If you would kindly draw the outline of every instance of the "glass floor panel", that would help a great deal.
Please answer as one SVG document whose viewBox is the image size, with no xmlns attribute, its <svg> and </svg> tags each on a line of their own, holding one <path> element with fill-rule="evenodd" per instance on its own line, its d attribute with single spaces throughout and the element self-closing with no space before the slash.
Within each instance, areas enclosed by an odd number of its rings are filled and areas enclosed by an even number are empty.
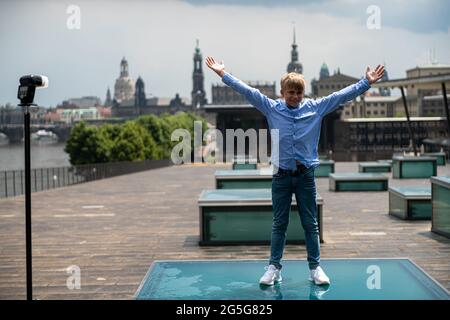
<svg viewBox="0 0 450 320">
<path fill-rule="evenodd" d="M 284 260 L 282 273 L 283 281 L 272 286 L 261 286 L 258 282 L 264 272 L 264 268 L 267 264 L 267 260 L 177 261 L 155 261 L 136 292 L 135 298 L 141 300 L 180 300 L 316 300 L 320 299 L 331 300 L 431 300 L 450 299 L 450 293 L 408 259 L 326 259 L 321 261 L 322 266 L 331 280 L 331 285 L 323 286 L 317 286 L 308 280 L 308 266 L 306 260 Z"/>
<path fill-rule="evenodd" d="M 354 180 L 358 179 L 363 180 L 375 180 L 379 178 L 386 180 L 387 180 L 387 176 L 384 175 L 380 173 L 361 173 L 357 172 L 359 173 L 336 173 L 332 174 L 332 178 L 338 180 Z"/>
<path fill-rule="evenodd" d="M 221 189 L 217 190 L 215 189 L 213 190 L 204 190 L 201 195 L 200 198 L 201 201 L 229 201 L 262 200 L 271 200 L 271 189 Z"/>
<path fill-rule="evenodd" d="M 437 181 L 441 181 L 442 183 L 448 185 L 446 186 L 450 186 L 450 176 L 440 176 L 436 177 L 433 177 L 433 180 Z"/>
<path fill-rule="evenodd" d="M 232 168 L 234 170 L 246 170 L 251 169 L 249 170 L 257 169 L 257 164 L 255 163 L 233 163 Z"/>
<path fill-rule="evenodd" d="M 203 204 L 207 203 L 216 202 L 242 202 L 265 201 L 272 202 L 272 193 L 271 189 L 264 188 L 266 189 L 209 189 L 203 190 L 200 196 L 198 201 Z M 323 200 L 320 194 L 317 191 L 316 196 L 317 203 L 322 204 Z M 292 195 L 292 200 L 295 201 L 295 194 Z"/>
<path fill-rule="evenodd" d="M 390 189 L 401 195 L 403 197 L 407 197 L 405 198 L 412 197 L 420 197 L 427 198 L 431 199 L 431 186 L 406 186 L 402 187 L 391 187 Z"/>
<path fill-rule="evenodd" d="M 252 177 L 267 176 L 271 178 L 273 173 L 273 169 L 269 167 L 265 167 L 267 168 L 253 169 L 229 170 L 216 170 L 215 172 L 215 176 L 224 177 L 245 177 L 247 176 Z"/>
</svg>

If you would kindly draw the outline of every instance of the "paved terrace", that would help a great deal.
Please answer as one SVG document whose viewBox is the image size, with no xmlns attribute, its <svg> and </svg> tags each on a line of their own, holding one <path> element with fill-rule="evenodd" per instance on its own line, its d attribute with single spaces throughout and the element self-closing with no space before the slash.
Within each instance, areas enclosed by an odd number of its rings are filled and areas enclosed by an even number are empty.
<svg viewBox="0 0 450 320">
<path fill-rule="evenodd" d="M 39 299 L 132 299 L 141 281 L 154 260 L 177 259 L 268 259 L 269 246 L 201 247 L 197 245 L 199 230 L 197 199 L 203 188 L 214 188 L 214 171 L 225 166 L 185 165 L 152 170 L 33 194 L 33 256 L 34 298 Z M 324 200 L 324 241 L 322 248 L 322 258 L 408 257 L 450 290 L 450 240 L 430 232 L 431 221 L 404 221 L 388 216 L 388 192 L 333 193 L 328 191 L 328 178 L 318 178 L 318 189 Z M 0 299 L 25 299 L 25 252 L 24 197 L 0 199 Z M 81 268 L 81 290 L 69 290 L 66 285 L 67 277 L 66 268 L 75 264 Z M 285 255 L 286 259 L 306 259 L 306 251 L 304 245 L 287 245 Z M 358 163 L 336 163 L 336 172 L 358 172 Z M 429 184 L 429 180 L 389 180 L 390 186 Z M 450 175 L 450 165 L 438 168 L 438 175 Z M 255 281 L 259 280 L 260 274 L 255 274 Z"/>
</svg>

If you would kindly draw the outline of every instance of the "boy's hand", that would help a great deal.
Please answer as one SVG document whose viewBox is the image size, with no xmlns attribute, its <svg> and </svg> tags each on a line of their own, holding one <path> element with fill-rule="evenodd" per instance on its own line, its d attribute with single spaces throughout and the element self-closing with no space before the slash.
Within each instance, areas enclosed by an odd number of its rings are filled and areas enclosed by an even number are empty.
<svg viewBox="0 0 450 320">
<path fill-rule="evenodd" d="M 205 61 L 208 67 L 218 74 L 222 78 L 225 73 L 225 67 L 223 61 L 223 59 L 220 63 L 216 62 L 214 58 L 210 56 L 208 56 Z"/>
<path fill-rule="evenodd" d="M 368 83 L 372 84 L 381 79 L 384 73 L 384 66 L 380 65 L 379 65 L 373 70 L 371 70 L 369 66 L 367 66 L 366 73 L 366 79 L 370 82 Z"/>
</svg>

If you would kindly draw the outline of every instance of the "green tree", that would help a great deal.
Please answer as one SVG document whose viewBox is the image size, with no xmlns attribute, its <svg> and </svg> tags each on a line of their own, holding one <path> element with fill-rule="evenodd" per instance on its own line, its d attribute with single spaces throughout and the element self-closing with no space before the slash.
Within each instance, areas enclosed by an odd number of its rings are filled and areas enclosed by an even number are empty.
<svg viewBox="0 0 450 320">
<path fill-rule="evenodd" d="M 206 121 L 203 118 L 199 117 L 192 113 L 187 113 L 181 112 L 174 115 L 168 116 L 163 117 L 167 123 L 168 131 L 169 129 L 168 136 L 168 140 L 171 141 L 170 137 L 173 131 L 177 129 L 185 129 L 189 131 L 193 146 L 194 140 L 194 121 L 202 121 L 202 134 L 208 129 Z M 171 142 L 171 147 L 172 147 L 178 142 Z M 203 137 L 200 137 L 201 141 Z"/>
<path fill-rule="evenodd" d="M 156 157 L 155 151 L 156 147 L 156 143 L 146 129 L 142 126 L 133 121 L 128 121 L 121 128 L 121 130 L 111 149 L 111 161 L 141 161 L 147 159 L 155 159 Z"/>
<path fill-rule="evenodd" d="M 104 135 L 100 134 L 96 127 L 88 126 L 83 122 L 80 122 L 73 127 L 65 147 L 65 152 L 69 154 L 71 165 L 77 165 L 91 163 L 101 163 L 109 161 L 109 156 L 108 141 Z"/>
<path fill-rule="evenodd" d="M 106 139 L 111 141 L 112 142 L 116 140 L 119 136 L 121 131 L 121 125 L 115 124 L 106 124 L 100 127 L 99 128 L 99 129 L 101 133 Z"/>
<path fill-rule="evenodd" d="M 167 158 L 167 154 L 165 152 L 167 145 L 167 139 L 165 134 L 166 126 L 163 120 L 159 118 L 154 115 L 145 115 L 147 116 L 142 116 L 137 119 L 136 122 L 147 130 L 153 139 L 155 143 L 155 149 L 154 154 L 157 159 Z"/>
<path fill-rule="evenodd" d="M 83 122 L 78 123 L 72 130 L 69 138 L 66 144 L 65 151 L 69 154 L 71 164 L 75 165 L 117 161 L 139 161 L 147 159 L 166 159 L 170 157 L 173 148 L 179 141 L 171 141 L 171 136 L 174 130 L 179 129 L 184 129 L 188 130 L 191 136 L 192 147 L 194 147 L 194 121 L 202 121 L 202 134 L 207 130 L 207 125 L 205 120 L 190 113 L 181 112 L 174 115 L 170 115 L 166 114 L 159 117 L 153 115 L 143 116 L 134 121 L 129 121 L 121 125 L 114 125 L 108 124 L 98 128 L 93 126 L 88 126 Z"/>
</svg>

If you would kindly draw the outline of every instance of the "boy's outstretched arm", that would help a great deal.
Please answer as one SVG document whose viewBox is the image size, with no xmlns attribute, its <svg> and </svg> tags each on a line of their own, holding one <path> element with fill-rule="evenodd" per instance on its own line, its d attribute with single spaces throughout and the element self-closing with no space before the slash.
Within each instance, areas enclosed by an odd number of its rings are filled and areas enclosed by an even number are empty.
<svg viewBox="0 0 450 320">
<path fill-rule="evenodd" d="M 251 87 L 242 81 L 236 78 L 225 71 L 225 66 L 222 60 L 219 64 L 212 56 L 208 56 L 205 61 L 208 67 L 221 77 L 223 82 L 230 87 L 239 93 L 245 96 L 249 103 L 256 107 L 262 113 L 267 116 L 270 111 L 275 103 L 276 102 L 264 95 L 258 90 Z"/>
<path fill-rule="evenodd" d="M 375 69 L 371 69 L 369 66 L 366 68 L 366 72 L 365 77 L 355 84 L 346 87 L 339 91 L 333 93 L 321 99 L 319 99 L 314 102 L 318 108 L 318 112 L 323 116 L 331 112 L 335 109 L 340 105 L 347 102 L 352 100 L 358 96 L 362 94 L 370 88 L 370 85 L 381 79 L 384 73 L 384 66 L 378 65 Z"/>
</svg>

